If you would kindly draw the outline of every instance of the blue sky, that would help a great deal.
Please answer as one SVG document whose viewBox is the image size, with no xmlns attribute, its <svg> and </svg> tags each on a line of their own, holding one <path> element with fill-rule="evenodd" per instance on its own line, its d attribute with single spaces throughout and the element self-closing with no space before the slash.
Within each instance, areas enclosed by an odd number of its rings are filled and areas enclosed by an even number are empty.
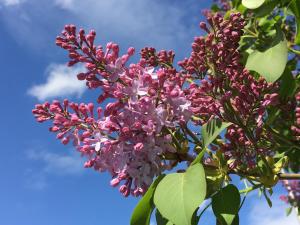
<svg viewBox="0 0 300 225">
<path fill-rule="evenodd" d="M 202 18 L 200 11 L 210 3 L 204 0 L 167 0 L 163 1 L 153 0 L 84 0 L 0 0 L 0 53 L 1 77 L 0 88 L 2 128 L 0 138 L 1 142 L 0 175 L 2 181 L 0 185 L 0 225 L 88 225 L 92 224 L 111 225 L 124 225 L 129 224 L 130 215 L 137 201 L 135 198 L 124 199 L 117 190 L 109 187 L 109 174 L 99 174 L 92 170 L 83 169 L 83 160 L 73 150 L 71 146 L 65 147 L 55 140 L 55 136 L 47 131 L 47 125 L 40 125 L 34 121 L 31 110 L 36 103 L 60 97 L 68 97 L 72 100 L 87 102 L 93 100 L 97 93 L 87 93 L 84 85 L 76 81 L 75 77 L 77 68 L 71 69 L 64 67 L 67 61 L 66 52 L 55 46 L 55 38 L 66 23 L 72 23 L 87 29 L 95 28 L 98 35 L 98 43 L 104 44 L 109 41 L 118 42 L 124 51 L 130 46 L 136 47 L 137 51 L 144 46 L 153 46 L 159 49 L 174 49 L 177 54 L 176 59 L 181 59 L 188 54 L 193 37 L 199 33 L 198 24 Z M 278 200 L 278 194 L 283 191 L 279 187 L 274 196 L 274 207 L 270 211 L 264 201 L 256 201 L 256 195 L 252 195 L 246 203 L 241 213 L 242 225 L 281 224 L 297 225 L 294 215 L 286 219 L 284 212 L 285 205 Z M 208 212 L 201 224 L 216 224 Z M 256 220 L 264 215 L 264 220 Z"/>
</svg>

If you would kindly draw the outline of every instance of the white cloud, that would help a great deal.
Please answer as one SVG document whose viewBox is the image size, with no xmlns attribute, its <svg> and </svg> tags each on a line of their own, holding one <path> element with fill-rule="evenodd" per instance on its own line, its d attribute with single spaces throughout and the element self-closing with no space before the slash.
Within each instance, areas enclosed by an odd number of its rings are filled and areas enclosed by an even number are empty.
<svg viewBox="0 0 300 225">
<path fill-rule="evenodd" d="M 4 4 L 6 6 L 13 6 L 21 4 L 21 3 L 25 1 L 23 0 L 0 0 L 0 4 Z"/>
<path fill-rule="evenodd" d="M 265 199 L 260 199 L 252 202 L 253 206 L 249 214 L 249 225 L 299 225 L 299 221 L 298 220 L 295 212 L 294 212 L 289 216 L 287 217 L 285 213 L 285 209 L 289 206 L 283 202 L 279 199 L 278 195 L 274 195 L 272 201 L 273 205 L 271 209 L 264 200 Z"/>
<path fill-rule="evenodd" d="M 86 89 L 85 82 L 79 81 L 76 76 L 78 73 L 83 71 L 83 67 L 67 67 L 66 65 L 56 64 L 51 64 L 46 71 L 47 77 L 46 83 L 32 86 L 28 91 L 31 96 L 35 97 L 39 100 L 42 101 L 46 99 L 56 97 L 61 97 L 74 96 L 80 97 Z"/>
<path fill-rule="evenodd" d="M 32 161 L 32 165 L 34 164 L 36 168 L 29 168 L 25 170 L 25 187 L 35 190 L 43 190 L 49 186 L 49 175 L 62 176 L 77 176 L 83 174 L 85 170 L 84 166 L 84 159 L 78 153 L 74 151 L 64 154 L 60 154 L 54 153 L 39 149 L 34 149 L 26 152 L 28 159 Z"/>
<path fill-rule="evenodd" d="M 27 155 L 29 159 L 36 161 L 42 162 L 43 167 L 42 170 L 45 173 L 59 175 L 78 175 L 83 173 L 84 169 L 83 165 L 84 163 L 84 159 L 76 152 L 72 151 L 71 153 L 62 155 L 63 154 L 58 154 L 45 151 L 42 151 L 32 150 L 27 152 Z"/>
</svg>

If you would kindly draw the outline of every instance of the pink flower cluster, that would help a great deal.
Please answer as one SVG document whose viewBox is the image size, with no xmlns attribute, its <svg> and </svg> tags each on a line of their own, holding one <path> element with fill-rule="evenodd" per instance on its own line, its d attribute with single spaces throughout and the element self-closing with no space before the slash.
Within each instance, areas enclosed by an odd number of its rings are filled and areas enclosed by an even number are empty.
<svg viewBox="0 0 300 225">
<path fill-rule="evenodd" d="M 180 124 L 185 124 L 191 116 L 190 105 L 182 89 L 183 84 L 176 73 L 170 69 L 162 68 L 156 69 L 147 66 L 145 61 L 137 64 L 125 65 L 129 58 L 134 52 L 134 48 L 129 48 L 126 55 L 119 57 L 119 45 L 108 43 L 105 52 L 102 47 L 94 45 L 95 32 L 91 31 L 87 36 L 82 29 L 77 35 L 75 25 L 67 25 L 61 36 L 57 37 L 57 44 L 69 52 L 70 59 L 69 66 L 79 62 L 84 63 L 89 72 L 77 74 L 78 80 L 86 80 L 88 88 L 100 88 L 102 92 L 98 99 L 99 104 L 105 100 L 109 102 L 103 110 L 100 106 L 95 110 L 93 104 L 82 104 L 70 103 L 66 99 L 62 104 L 56 100 L 51 104 L 47 102 L 41 105 L 37 105 L 33 112 L 40 123 L 49 120 L 53 120 L 53 125 L 49 130 L 57 133 L 57 137 L 65 144 L 72 140 L 78 151 L 89 158 L 84 167 L 92 167 L 99 171 L 108 171 L 112 174 L 111 186 L 120 185 L 119 191 L 125 196 L 131 194 L 137 196 L 143 194 L 152 182 L 153 177 L 161 174 L 163 170 L 171 168 L 168 161 L 164 159 L 164 153 L 176 153 L 171 134 Z M 160 53 L 160 58 L 164 57 L 164 53 Z"/>
</svg>

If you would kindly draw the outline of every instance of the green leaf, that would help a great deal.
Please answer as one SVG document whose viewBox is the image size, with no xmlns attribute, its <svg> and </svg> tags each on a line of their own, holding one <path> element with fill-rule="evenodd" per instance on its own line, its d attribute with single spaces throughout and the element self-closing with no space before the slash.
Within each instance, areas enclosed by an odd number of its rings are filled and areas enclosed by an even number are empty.
<svg viewBox="0 0 300 225">
<path fill-rule="evenodd" d="M 239 191 L 234 185 L 230 184 L 229 184 L 212 197 L 212 208 L 215 215 L 219 221 L 221 225 L 233 225 L 238 224 L 238 219 L 236 219 L 237 215 L 239 211 L 241 199 L 240 201 L 240 195 Z"/>
<path fill-rule="evenodd" d="M 197 163 L 201 163 L 201 161 L 206 151 L 206 148 L 203 148 L 202 150 L 193 161 L 191 164 L 191 166 L 197 164 Z"/>
<path fill-rule="evenodd" d="M 295 39 L 295 43 L 299 45 L 300 45 L 300 0 L 292 0 L 289 6 L 290 9 L 294 15 L 296 20 L 297 26 L 296 31 L 297 29 L 297 33 Z"/>
<path fill-rule="evenodd" d="M 265 78 L 269 82 L 273 82 L 277 80 L 283 73 L 285 69 L 288 58 L 288 49 L 287 42 L 284 35 L 282 31 L 277 27 L 276 37 L 275 37 L 273 42 L 271 46 L 266 51 L 262 52 L 256 50 L 252 52 L 249 56 L 247 60 L 246 67 L 249 70 L 255 71 Z"/>
<path fill-rule="evenodd" d="M 265 1 L 266 0 L 242 0 L 242 4 L 247 8 L 251 9 L 255 9 L 261 6 Z"/>
<path fill-rule="evenodd" d="M 279 0 L 268 0 L 270 1 L 266 1 L 265 4 L 264 4 L 258 8 L 254 10 L 255 15 L 256 17 L 260 17 L 269 16 L 270 14 L 278 4 L 281 1 Z"/>
<path fill-rule="evenodd" d="M 156 188 L 159 183 L 163 178 L 166 175 L 162 175 L 158 177 L 157 178 L 151 185 L 145 194 L 139 202 L 135 208 L 132 215 L 130 223 L 132 225 L 149 225 L 150 223 L 150 219 L 152 212 L 154 208 L 153 199 L 153 195 Z"/>
<path fill-rule="evenodd" d="M 294 78 L 290 69 L 291 68 L 286 67 L 286 68 L 282 76 L 281 81 L 280 89 L 279 93 L 282 98 L 291 97 L 293 96 L 297 88 L 297 86 L 295 78 Z"/>
<path fill-rule="evenodd" d="M 286 216 L 289 216 L 291 214 L 293 207 L 288 207 L 290 208 L 286 208 Z"/>
<path fill-rule="evenodd" d="M 266 189 L 263 189 L 263 194 L 270 208 L 272 208 L 272 202 L 268 195 L 267 196 Z"/>
<path fill-rule="evenodd" d="M 226 128 L 232 124 L 233 123 L 223 122 L 219 119 L 212 119 L 207 123 L 202 126 L 202 136 L 204 144 L 207 147 L 222 131 Z"/>
<path fill-rule="evenodd" d="M 168 174 L 158 185 L 154 194 L 154 201 L 155 205 L 164 218 L 168 219 L 168 220 L 177 225 L 191 225 L 193 213 L 202 202 L 205 198 L 206 194 L 206 183 L 205 174 L 203 166 L 199 162 L 197 164 L 190 166 L 185 173 L 178 173 Z"/>
</svg>

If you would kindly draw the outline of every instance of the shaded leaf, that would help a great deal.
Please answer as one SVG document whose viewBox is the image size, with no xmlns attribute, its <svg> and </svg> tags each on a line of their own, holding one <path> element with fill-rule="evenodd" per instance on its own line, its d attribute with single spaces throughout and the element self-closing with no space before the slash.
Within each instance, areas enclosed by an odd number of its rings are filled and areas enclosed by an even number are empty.
<svg viewBox="0 0 300 225">
<path fill-rule="evenodd" d="M 234 219 L 236 218 L 239 211 L 241 199 L 240 201 L 240 195 L 239 191 L 234 185 L 230 184 L 229 184 L 212 197 L 212 208 L 214 213 L 221 225 L 233 225 L 238 224 L 238 219 Z"/>
<path fill-rule="evenodd" d="M 295 43 L 299 45 L 300 45 L 300 0 L 292 0 L 290 4 L 289 3 L 289 7 L 291 11 L 294 15 L 296 19 L 297 27 L 296 26 L 297 33 L 295 39 Z"/>
<path fill-rule="evenodd" d="M 297 87 L 296 81 L 292 74 L 291 70 L 287 67 L 284 72 L 281 79 L 280 91 L 279 92 L 280 96 L 284 98 L 293 96 L 294 92 L 296 91 Z"/>
<path fill-rule="evenodd" d="M 272 202 L 268 195 L 267 196 L 266 189 L 263 189 L 263 194 L 270 208 L 272 208 Z"/>
<path fill-rule="evenodd" d="M 265 4 L 262 5 L 258 8 L 254 10 L 255 16 L 258 17 L 263 17 L 269 15 L 274 9 L 276 7 L 280 1 L 281 0 L 268 0 L 270 1 L 266 1 Z"/>
<path fill-rule="evenodd" d="M 154 201 L 155 205 L 163 217 L 175 224 L 186 225 L 190 225 L 192 220 L 193 213 L 202 202 L 205 198 L 206 194 L 206 182 L 204 170 L 203 166 L 199 162 L 197 164 L 190 166 L 185 173 L 179 173 L 167 174 L 158 185 L 154 194 Z"/>
</svg>

